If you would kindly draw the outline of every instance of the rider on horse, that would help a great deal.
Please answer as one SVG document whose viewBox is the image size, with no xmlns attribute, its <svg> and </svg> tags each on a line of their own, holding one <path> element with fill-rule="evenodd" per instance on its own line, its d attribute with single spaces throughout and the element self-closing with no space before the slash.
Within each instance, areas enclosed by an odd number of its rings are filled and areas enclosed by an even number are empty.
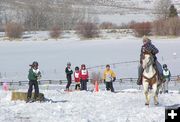
<svg viewBox="0 0 180 122">
<path fill-rule="evenodd" d="M 159 80 L 162 81 L 163 79 L 162 71 L 162 67 L 161 65 L 157 60 L 156 54 L 160 53 L 159 52 L 159 50 L 152 44 L 150 39 L 145 36 L 143 38 L 143 46 L 141 48 L 140 61 L 140 65 L 138 71 L 138 78 L 137 83 L 138 85 L 142 85 L 142 74 L 144 70 L 142 66 L 142 60 L 144 59 L 144 55 L 147 54 L 153 55 L 152 56 L 154 60 L 154 66 L 158 74 Z"/>
</svg>

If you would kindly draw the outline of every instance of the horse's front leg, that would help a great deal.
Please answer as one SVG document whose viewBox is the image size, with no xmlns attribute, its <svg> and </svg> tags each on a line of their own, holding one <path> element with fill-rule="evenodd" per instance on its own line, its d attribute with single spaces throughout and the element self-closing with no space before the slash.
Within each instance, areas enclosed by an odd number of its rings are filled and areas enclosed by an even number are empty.
<svg viewBox="0 0 180 122">
<path fill-rule="evenodd" d="M 150 101 L 149 90 L 149 83 L 145 81 L 147 80 L 143 79 L 143 87 L 146 100 L 145 105 L 149 105 Z"/>
<path fill-rule="evenodd" d="M 153 91 L 154 100 L 154 104 L 156 105 L 160 104 L 158 102 L 158 91 L 156 90 L 158 90 L 157 86 L 157 82 L 152 85 Z"/>
</svg>

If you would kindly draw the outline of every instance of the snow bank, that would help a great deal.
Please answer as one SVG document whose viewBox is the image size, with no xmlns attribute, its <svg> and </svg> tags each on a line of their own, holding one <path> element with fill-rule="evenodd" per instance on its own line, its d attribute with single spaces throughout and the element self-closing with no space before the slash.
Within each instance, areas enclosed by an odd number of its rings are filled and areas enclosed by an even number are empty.
<svg viewBox="0 0 180 122">
<path fill-rule="evenodd" d="M 17 122 L 21 121 L 32 122 L 30 121 L 37 122 L 85 122 L 128 122 L 150 122 L 154 121 L 163 122 L 165 121 L 165 106 L 179 103 L 180 99 L 180 95 L 175 93 L 171 94 L 164 94 L 159 96 L 159 100 L 160 104 L 158 107 L 154 106 L 152 101 L 149 108 L 144 105 L 145 98 L 142 92 L 138 92 L 130 93 L 128 91 L 134 91 L 130 89 L 123 93 L 115 93 L 107 92 L 103 91 L 98 93 L 86 92 L 74 92 L 68 93 L 62 92 L 58 92 L 54 90 L 44 91 L 43 92 L 47 98 L 51 99 L 57 103 L 46 102 L 48 103 L 26 103 L 22 101 L 11 102 L 9 98 L 10 92 L 4 92 L 0 91 L 1 92 L 0 97 L 0 105 L 1 107 L 0 112 L 1 116 L 0 121 L 10 122 L 13 121 Z"/>
</svg>

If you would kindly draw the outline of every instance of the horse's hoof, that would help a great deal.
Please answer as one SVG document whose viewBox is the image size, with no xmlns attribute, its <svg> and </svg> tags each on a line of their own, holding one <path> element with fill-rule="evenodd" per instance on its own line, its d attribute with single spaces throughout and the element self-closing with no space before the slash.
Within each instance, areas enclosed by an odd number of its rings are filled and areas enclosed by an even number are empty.
<svg viewBox="0 0 180 122">
<path fill-rule="evenodd" d="M 146 106 L 149 106 L 149 103 L 145 103 Z"/>
<path fill-rule="evenodd" d="M 159 105 L 159 102 L 158 102 L 154 104 L 157 105 L 155 106 Z"/>
</svg>

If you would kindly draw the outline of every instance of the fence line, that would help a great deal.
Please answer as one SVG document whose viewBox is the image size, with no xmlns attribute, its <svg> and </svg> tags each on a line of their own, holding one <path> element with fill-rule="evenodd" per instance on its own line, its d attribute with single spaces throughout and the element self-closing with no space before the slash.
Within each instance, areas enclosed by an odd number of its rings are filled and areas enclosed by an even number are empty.
<svg viewBox="0 0 180 122">
<path fill-rule="evenodd" d="M 38 81 L 39 83 L 39 85 L 48 84 L 57 84 L 61 85 L 68 82 L 66 81 L 68 80 L 42 80 Z M 11 86 L 16 85 L 20 86 L 27 85 L 29 81 L 17 81 L 5 82 L 0 81 L 0 86 L 4 85 L 2 84 L 5 83 L 6 83 Z M 138 78 L 119 78 L 121 79 L 117 79 L 115 82 L 123 83 L 128 82 L 132 83 L 136 83 L 137 79 Z M 180 75 L 176 75 L 178 76 L 173 76 L 171 77 L 171 81 L 177 81 L 175 82 L 180 83 Z M 94 79 L 89 79 L 91 81 Z"/>
</svg>

